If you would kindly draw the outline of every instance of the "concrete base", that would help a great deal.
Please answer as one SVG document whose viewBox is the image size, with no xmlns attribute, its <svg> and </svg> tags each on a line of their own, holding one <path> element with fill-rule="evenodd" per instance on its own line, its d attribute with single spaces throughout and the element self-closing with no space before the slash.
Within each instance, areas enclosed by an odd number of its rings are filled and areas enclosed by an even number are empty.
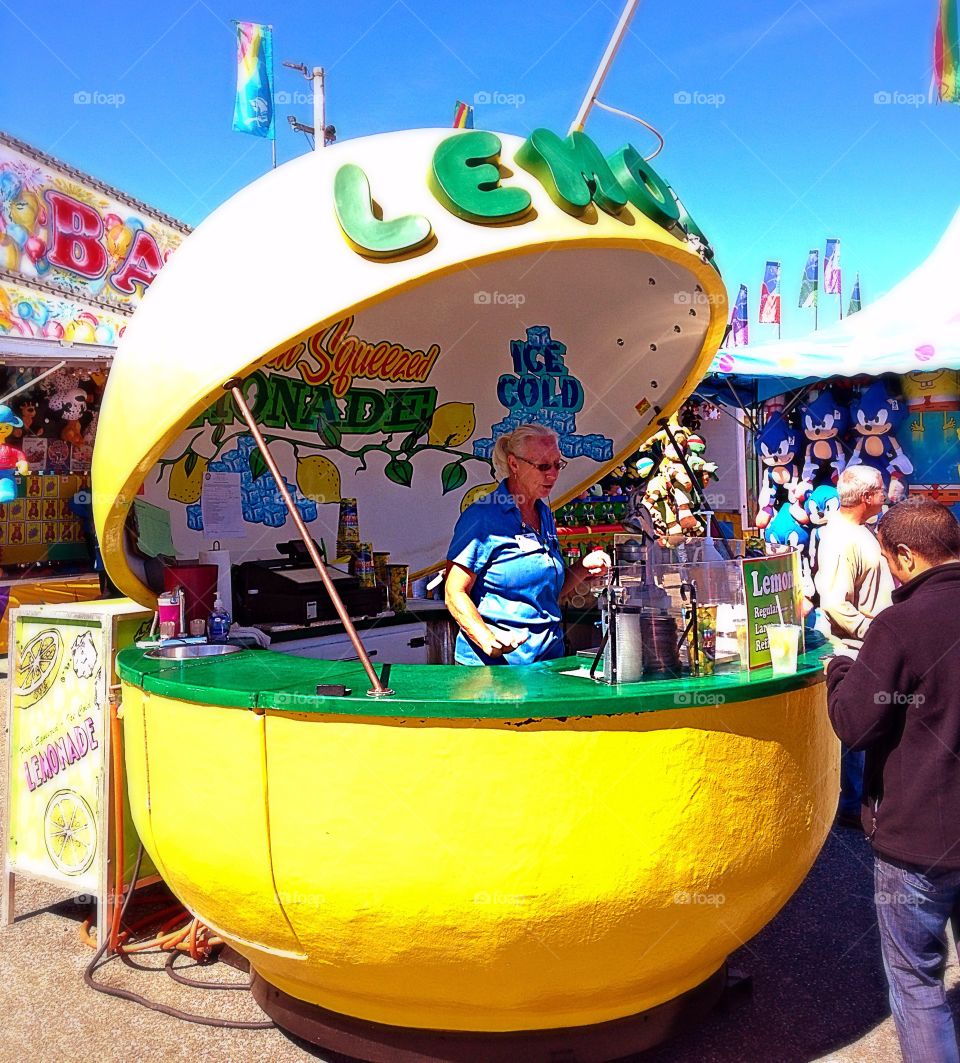
<svg viewBox="0 0 960 1063">
<path fill-rule="evenodd" d="M 517 1059 L 529 1063 L 603 1063 L 646 1050 L 703 1019 L 723 997 L 731 981 L 725 964 L 710 978 L 685 994 L 637 1015 L 585 1027 L 497 1033 L 478 1033 L 395 1027 L 344 1016 L 297 999 L 275 988 L 254 972 L 251 987 L 252 994 L 265 1013 L 282 1028 L 318 1047 L 371 1063 L 516 1063 Z"/>
</svg>

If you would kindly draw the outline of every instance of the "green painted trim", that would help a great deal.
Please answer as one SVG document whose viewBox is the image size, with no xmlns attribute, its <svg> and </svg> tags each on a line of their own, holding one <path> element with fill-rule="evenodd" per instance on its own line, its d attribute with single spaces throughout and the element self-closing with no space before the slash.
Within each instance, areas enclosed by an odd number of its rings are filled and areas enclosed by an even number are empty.
<svg viewBox="0 0 960 1063">
<path fill-rule="evenodd" d="M 432 225 L 426 217 L 418 214 L 409 214 L 386 222 L 376 217 L 369 181 L 362 168 L 354 164 L 346 164 L 337 171 L 334 182 L 334 209 L 341 228 L 353 247 L 362 254 L 378 257 L 389 257 L 411 251 L 427 242 L 432 237 Z"/>
<path fill-rule="evenodd" d="M 589 663 L 585 658 L 568 658 L 528 667 L 471 667 L 432 665 L 395 665 L 389 683 L 397 693 L 393 697 L 374 699 L 366 696 L 369 683 L 360 663 L 304 659 L 272 651 L 248 650 L 222 658 L 172 663 L 146 658 L 143 651 L 130 646 L 117 656 L 117 669 L 122 680 L 161 696 L 183 701 L 271 711 L 372 718 L 395 717 L 429 720 L 498 720 L 563 719 L 709 707 L 769 697 L 824 681 L 820 657 L 830 649 L 813 650 L 802 657 L 796 676 L 774 676 L 768 667 L 746 674 L 736 670 L 698 679 L 651 680 L 611 687 L 584 677 L 561 674 Z M 343 684 L 353 691 L 346 697 L 324 697 L 314 694 L 317 684 Z"/>
<path fill-rule="evenodd" d="M 526 189 L 500 186 L 499 160 L 502 144 L 495 134 L 483 131 L 472 131 L 451 136 L 439 144 L 434 153 L 428 177 L 428 186 L 437 200 L 454 215 L 467 221 L 479 223 L 501 222 L 518 218 L 527 212 L 533 202 Z"/>
</svg>

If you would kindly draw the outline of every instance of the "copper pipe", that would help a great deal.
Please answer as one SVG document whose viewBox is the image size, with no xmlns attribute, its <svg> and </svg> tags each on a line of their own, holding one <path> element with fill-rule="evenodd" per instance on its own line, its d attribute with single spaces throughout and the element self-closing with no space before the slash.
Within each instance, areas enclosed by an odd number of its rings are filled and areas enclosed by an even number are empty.
<svg viewBox="0 0 960 1063">
<path fill-rule="evenodd" d="M 383 686 L 374 669 L 364 646 L 335 586 L 283 480 L 282 476 L 244 398 L 239 386 L 240 380 L 231 380 L 223 386 L 229 390 L 238 409 L 243 417 L 271 475 L 275 481 L 284 503 L 303 541 L 312 562 L 330 598 L 371 683 L 371 687 L 367 692 L 368 696 L 378 697 L 392 695 L 394 691 Z"/>
</svg>

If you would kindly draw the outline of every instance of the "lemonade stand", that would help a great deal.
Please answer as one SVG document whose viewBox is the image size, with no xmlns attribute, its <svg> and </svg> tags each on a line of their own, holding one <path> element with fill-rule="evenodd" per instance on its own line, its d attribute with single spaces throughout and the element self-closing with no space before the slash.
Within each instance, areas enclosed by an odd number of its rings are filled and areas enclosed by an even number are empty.
<svg viewBox="0 0 960 1063">
<path fill-rule="evenodd" d="M 574 658 L 519 669 L 396 665 L 374 699 L 365 662 L 324 660 L 250 648 L 193 657 L 185 649 L 128 648 L 118 655 L 128 790 L 136 828 L 156 868 L 184 904 L 251 963 L 256 999 L 279 1023 L 328 1048 L 366 1059 L 550 1059 L 561 1049 L 598 1061 L 635 1051 L 661 1036 L 684 1008 L 702 1010 L 722 990 L 726 957 L 777 912 L 804 878 L 828 832 L 837 793 L 837 747 L 828 722 L 820 662 L 810 654 L 786 677 L 764 667 L 618 684 L 596 683 Z M 356 498 L 367 534 L 421 574 L 438 567 L 460 509 L 493 485 L 489 456 L 497 435 L 531 419 L 554 427 L 567 462 L 551 504 L 562 505 L 633 451 L 688 395 L 713 356 L 726 320 L 726 296 L 707 241 L 668 183 L 629 145 L 605 159 L 588 137 L 537 130 L 525 139 L 482 131 L 418 130 L 346 142 L 286 164 L 231 198 L 187 239 L 144 298 L 117 353 L 100 420 L 94 463 L 95 517 L 110 578 L 136 602 L 154 602 L 126 527 L 138 492 L 169 513 L 173 545 L 186 552 L 202 549 L 212 529 L 204 492 L 236 489 L 237 553 L 290 537 L 294 513 L 313 539 L 334 539 L 341 494 Z M 205 770 L 183 786 L 183 749 L 203 750 Z"/>
</svg>

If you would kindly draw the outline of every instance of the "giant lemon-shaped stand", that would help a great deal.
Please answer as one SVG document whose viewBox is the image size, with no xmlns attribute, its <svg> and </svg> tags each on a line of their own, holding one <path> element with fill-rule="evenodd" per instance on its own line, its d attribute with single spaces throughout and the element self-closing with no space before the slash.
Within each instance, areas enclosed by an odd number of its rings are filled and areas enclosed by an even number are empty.
<svg viewBox="0 0 960 1063">
<path fill-rule="evenodd" d="M 794 678 L 718 676 L 693 688 L 676 681 L 608 688 L 563 673 L 563 663 L 518 670 L 395 667 L 392 682 L 407 695 L 388 704 L 364 699 L 360 667 L 250 651 L 222 661 L 157 666 L 132 649 L 121 654 L 127 772 L 137 829 L 158 868 L 179 897 L 248 959 L 259 978 L 288 998 L 384 1027 L 497 1034 L 603 1026 L 654 1008 L 710 981 L 730 955 L 773 916 L 804 878 L 826 836 L 837 798 L 837 745 L 826 715 L 818 661 L 809 661 Z M 316 683 L 335 678 L 358 691 L 344 700 L 311 696 Z M 205 749 L 205 771 L 183 779 L 183 749 Z M 312 1031 L 316 1040 L 362 1056 L 356 1044 Z M 475 1042 L 465 1058 L 481 1059 L 495 1038 Z M 250 695 L 243 681 L 258 673 L 260 695 Z"/>
</svg>

